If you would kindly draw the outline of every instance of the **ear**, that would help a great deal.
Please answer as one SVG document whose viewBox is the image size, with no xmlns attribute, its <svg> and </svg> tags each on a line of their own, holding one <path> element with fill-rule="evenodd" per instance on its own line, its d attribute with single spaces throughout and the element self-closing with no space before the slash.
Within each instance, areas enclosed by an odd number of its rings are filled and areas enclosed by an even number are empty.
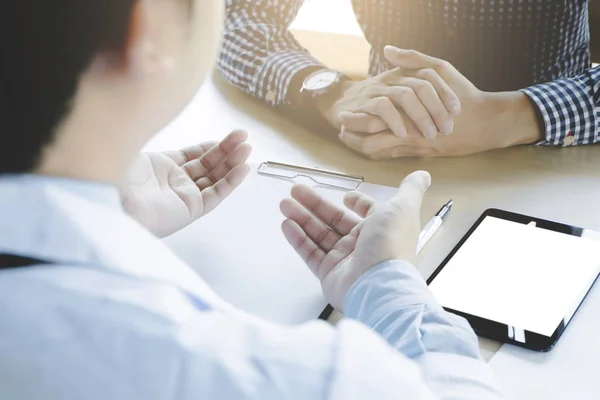
<svg viewBox="0 0 600 400">
<path fill-rule="evenodd" d="M 156 42 L 153 38 L 152 26 L 149 7 L 150 2 L 145 0 L 137 0 L 132 10 L 129 26 L 128 35 L 123 51 L 124 61 L 124 67 L 128 73 L 137 78 L 144 78 L 150 76 L 167 74 L 173 70 L 175 66 L 175 61 L 173 57 L 168 54 L 162 54 Z"/>
</svg>

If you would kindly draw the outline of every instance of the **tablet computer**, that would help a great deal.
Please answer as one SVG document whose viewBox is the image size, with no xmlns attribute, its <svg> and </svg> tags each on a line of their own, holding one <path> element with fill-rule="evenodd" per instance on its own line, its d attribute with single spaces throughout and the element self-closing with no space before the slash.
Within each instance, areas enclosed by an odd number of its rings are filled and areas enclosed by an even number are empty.
<svg viewBox="0 0 600 400">
<path fill-rule="evenodd" d="M 600 271 L 600 234 L 594 231 L 491 208 L 483 214 L 427 281 L 434 295 L 446 310 L 466 318 L 478 335 L 539 351 L 548 351 L 555 345 L 595 282 Z"/>
</svg>

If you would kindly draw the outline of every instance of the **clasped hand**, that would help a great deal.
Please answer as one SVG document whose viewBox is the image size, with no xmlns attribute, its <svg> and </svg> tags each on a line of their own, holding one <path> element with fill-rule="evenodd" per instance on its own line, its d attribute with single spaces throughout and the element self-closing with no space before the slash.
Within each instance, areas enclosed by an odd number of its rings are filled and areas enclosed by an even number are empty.
<svg viewBox="0 0 600 400">
<path fill-rule="evenodd" d="M 388 45 L 384 51 L 388 61 L 397 68 L 364 81 L 348 83 L 341 96 L 329 105 L 324 114 L 333 125 L 341 130 L 339 138 L 345 145 L 368 158 L 377 160 L 401 157 L 421 157 L 466 155 L 493 149 L 534 142 L 539 134 L 532 105 L 525 95 L 519 92 L 490 93 L 481 91 L 448 62 L 411 50 L 402 50 Z M 524 137 L 518 136 L 514 132 L 528 133 Z"/>
</svg>

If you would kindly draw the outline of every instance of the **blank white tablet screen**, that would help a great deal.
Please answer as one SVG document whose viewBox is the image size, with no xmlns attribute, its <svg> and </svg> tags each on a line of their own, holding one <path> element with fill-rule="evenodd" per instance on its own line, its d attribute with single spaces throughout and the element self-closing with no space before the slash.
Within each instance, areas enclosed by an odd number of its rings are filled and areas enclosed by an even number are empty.
<svg viewBox="0 0 600 400">
<path fill-rule="evenodd" d="M 600 243 L 597 239 L 587 238 L 585 233 L 580 237 L 565 234 L 488 216 L 483 221 L 431 283 L 430 288 L 442 306 L 455 310 L 546 336 L 551 336 L 562 320 L 571 313 L 600 270 Z"/>
</svg>

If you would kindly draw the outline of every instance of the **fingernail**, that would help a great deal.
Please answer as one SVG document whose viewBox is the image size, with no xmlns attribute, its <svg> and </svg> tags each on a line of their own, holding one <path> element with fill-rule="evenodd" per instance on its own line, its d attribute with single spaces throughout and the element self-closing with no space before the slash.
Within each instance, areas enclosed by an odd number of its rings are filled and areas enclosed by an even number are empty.
<svg viewBox="0 0 600 400">
<path fill-rule="evenodd" d="M 430 126 L 426 128 L 425 134 L 427 138 L 431 139 L 435 139 L 437 135 L 437 130 L 435 126 L 431 125 Z"/>
<path fill-rule="evenodd" d="M 450 103 L 450 112 L 456 115 L 461 113 L 461 106 L 459 102 L 458 101 L 454 101 Z"/>
<path fill-rule="evenodd" d="M 407 131 L 406 127 L 402 126 L 403 127 L 399 127 L 396 129 L 397 135 L 398 137 L 405 138 L 407 135 Z"/>
<path fill-rule="evenodd" d="M 448 135 L 452 133 L 454 128 L 454 124 L 453 120 L 449 120 L 443 124 L 442 127 L 442 133 L 446 135 Z"/>
</svg>

